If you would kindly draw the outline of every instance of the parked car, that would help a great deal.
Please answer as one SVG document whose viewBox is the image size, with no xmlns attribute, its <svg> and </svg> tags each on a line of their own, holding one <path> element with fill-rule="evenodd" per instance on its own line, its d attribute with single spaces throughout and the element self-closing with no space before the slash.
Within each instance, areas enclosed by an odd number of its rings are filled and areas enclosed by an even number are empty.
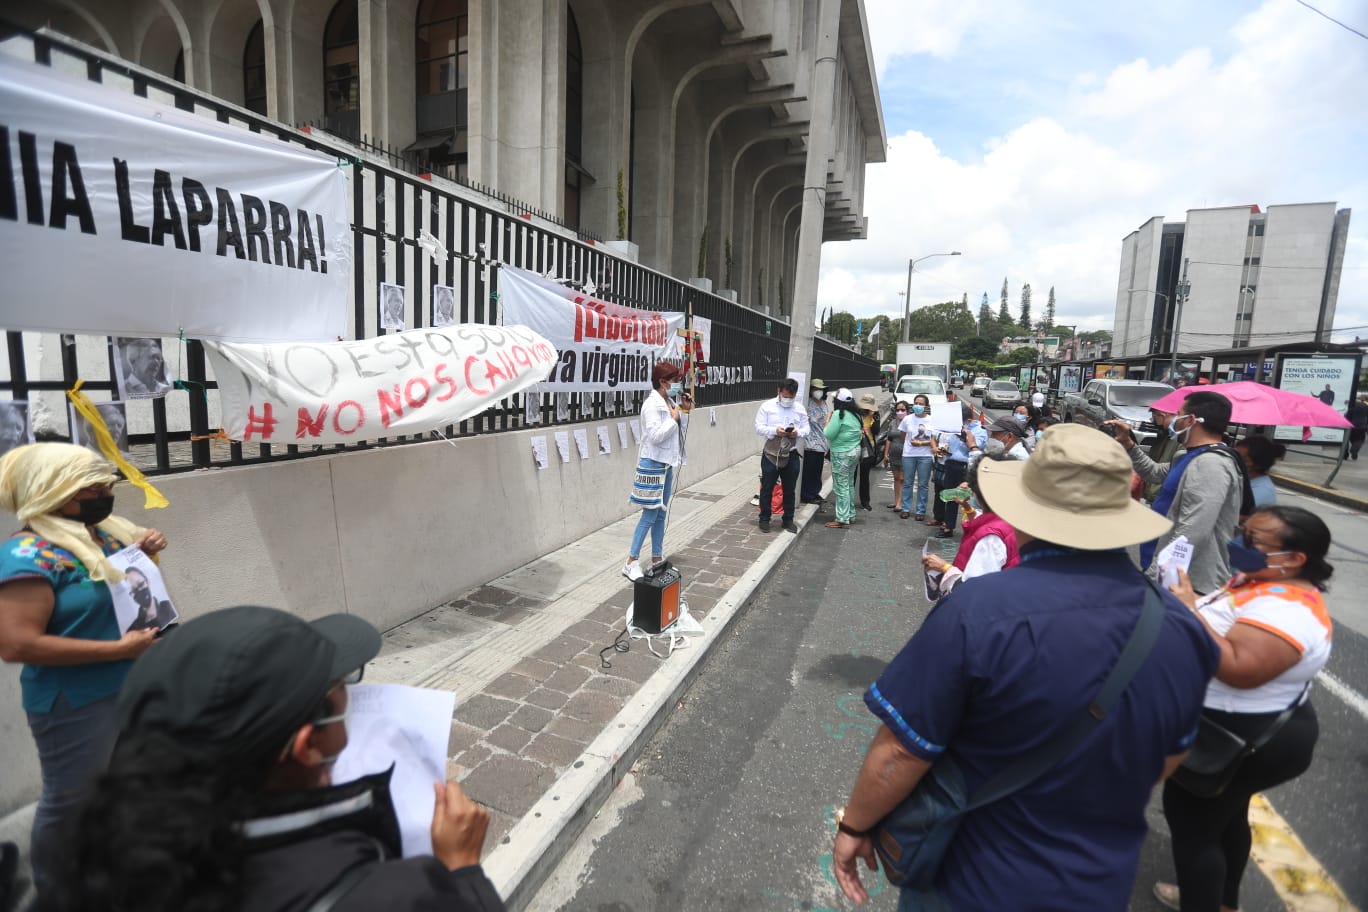
<svg viewBox="0 0 1368 912">
<path fill-rule="evenodd" d="M 1149 405 L 1173 391 L 1173 386 L 1160 382 L 1101 379 L 1089 381 L 1080 392 L 1066 394 L 1060 406 L 1064 420 L 1099 428 L 1104 421 L 1118 419 L 1126 421 L 1138 443 L 1148 445 L 1160 431 L 1150 420 Z"/>
<path fill-rule="evenodd" d="M 1014 407 L 1021 399 L 1021 394 L 1016 382 L 1004 380 L 994 380 L 988 383 L 983 395 L 983 407 Z"/>
<path fill-rule="evenodd" d="M 944 383 L 937 377 L 908 375 L 899 379 L 894 395 L 895 400 L 910 404 L 915 396 L 920 394 L 927 396 L 933 413 L 939 408 L 947 407 L 949 403 L 954 402 L 953 393 L 948 392 Z"/>
<path fill-rule="evenodd" d="M 971 397 L 982 397 L 990 382 L 990 378 L 986 377 L 976 377 L 971 385 L 970 394 Z"/>
</svg>

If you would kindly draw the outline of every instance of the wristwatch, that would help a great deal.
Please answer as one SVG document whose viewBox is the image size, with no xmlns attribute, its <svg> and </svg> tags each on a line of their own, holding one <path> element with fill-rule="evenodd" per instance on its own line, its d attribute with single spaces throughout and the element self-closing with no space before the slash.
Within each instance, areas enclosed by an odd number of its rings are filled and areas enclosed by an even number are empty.
<svg viewBox="0 0 1368 912">
<path fill-rule="evenodd" d="M 856 838 L 866 838 L 869 834 L 869 830 L 860 831 L 855 829 L 844 823 L 843 819 L 845 811 L 845 807 L 839 807 L 836 812 L 836 827 L 838 831 Z"/>
</svg>

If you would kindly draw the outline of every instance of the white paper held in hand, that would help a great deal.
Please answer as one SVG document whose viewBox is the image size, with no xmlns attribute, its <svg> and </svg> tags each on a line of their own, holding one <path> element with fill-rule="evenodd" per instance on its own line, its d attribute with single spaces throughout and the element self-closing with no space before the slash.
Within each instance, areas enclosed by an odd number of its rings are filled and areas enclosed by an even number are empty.
<svg viewBox="0 0 1368 912">
<path fill-rule="evenodd" d="M 402 855 L 407 858 L 432 854 L 431 825 L 435 802 L 433 783 L 446 781 L 447 750 L 455 704 L 455 693 L 394 684 L 359 684 L 348 687 L 347 745 L 332 770 L 335 785 L 394 768 L 389 786 L 402 837 Z"/>
<path fill-rule="evenodd" d="M 1155 559 L 1157 565 L 1160 569 L 1160 583 L 1167 588 L 1178 584 L 1178 571 L 1188 572 L 1193 556 L 1193 548 L 1186 536 L 1180 535 L 1169 544 L 1159 551 Z"/>
</svg>

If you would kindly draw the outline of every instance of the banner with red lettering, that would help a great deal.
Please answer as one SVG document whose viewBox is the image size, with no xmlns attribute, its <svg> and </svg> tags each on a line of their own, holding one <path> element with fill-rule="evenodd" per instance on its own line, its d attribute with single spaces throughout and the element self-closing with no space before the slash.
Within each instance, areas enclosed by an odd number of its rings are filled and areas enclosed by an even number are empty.
<svg viewBox="0 0 1368 912">
<path fill-rule="evenodd" d="M 223 428 L 228 437 L 247 443 L 334 444 L 423 433 L 459 422 L 539 382 L 557 362 L 557 352 L 545 338 L 524 326 L 461 325 L 414 330 L 369 339 L 326 343 L 239 344 L 205 341 L 205 347 L 220 389 Z"/>
<path fill-rule="evenodd" d="M 546 337 L 559 353 L 558 360 L 539 389 L 552 392 L 649 390 L 651 369 L 675 343 L 686 318 L 683 313 L 638 310 L 598 299 L 530 272 L 504 265 L 499 270 L 499 297 L 505 322 L 526 326 Z"/>
</svg>

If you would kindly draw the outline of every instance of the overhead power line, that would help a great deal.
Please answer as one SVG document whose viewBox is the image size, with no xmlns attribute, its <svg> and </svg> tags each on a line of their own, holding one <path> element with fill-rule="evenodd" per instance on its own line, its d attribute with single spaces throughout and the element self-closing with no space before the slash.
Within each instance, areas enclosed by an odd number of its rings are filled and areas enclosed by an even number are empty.
<svg viewBox="0 0 1368 912">
<path fill-rule="evenodd" d="M 1368 39 L 1368 35 L 1332 17 L 1303 0 L 1295 0 L 1301 5 L 1337 25 L 1362 38 Z"/>
</svg>

